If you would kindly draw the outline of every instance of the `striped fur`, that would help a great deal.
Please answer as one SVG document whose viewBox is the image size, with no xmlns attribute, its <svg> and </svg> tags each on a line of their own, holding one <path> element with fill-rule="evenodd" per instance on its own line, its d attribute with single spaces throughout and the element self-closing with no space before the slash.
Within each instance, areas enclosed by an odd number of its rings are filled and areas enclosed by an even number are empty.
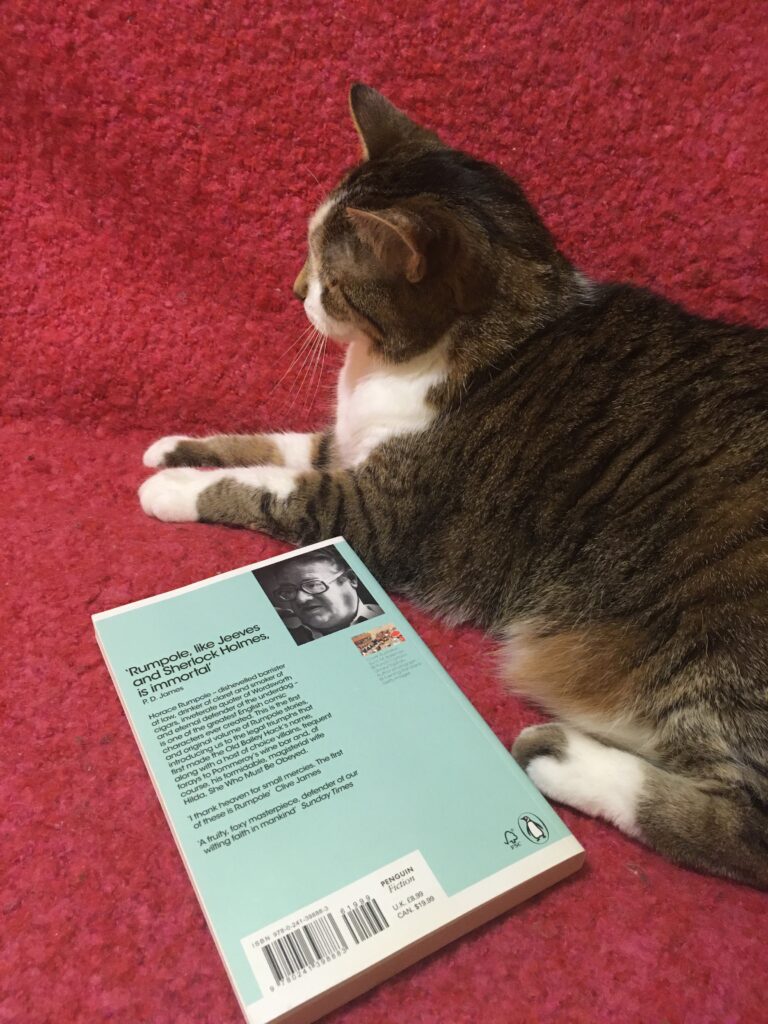
<svg viewBox="0 0 768 1024">
<path fill-rule="evenodd" d="M 340 442 L 341 422 L 306 444 L 313 466 L 297 465 L 288 485 L 270 489 L 226 472 L 194 495 L 199 520 L 258 529 L 299 544 L 343 534 L 386 586 L 411 595 L 450 620 L 478 622 L 499 638 L 510 683 L 564 723 L 523 734 L 513 752 L 545 793 L 605 818 L 682 864 L 768 888 L 768 331 L 701 319 L 647 291 L 628 285 L 591 285 L 566 260 L 517 185 L 497 169 L 444 146 L 373 91 L 355 86 L 350 102 L 367 159 L 344 179 L 311 223 L 309 258 L 294 288 L 305 302 L 315 281 L 313 317 L 334 326 L 352 361 L 363 359 L 370 369 L 346 389 L 340 415 L 354 406 L 355 389 L 373 373 L 394 381 L 412 374 L 422 411 L 404 418 L 392 407 L 359 413 L 357 459 Z M 276 435 L 180 441 L 163 455 L 163 465 L 286 465 Z M 421 368 L 439 351 L 444 368 L 428 380 Z"/>
</svg>

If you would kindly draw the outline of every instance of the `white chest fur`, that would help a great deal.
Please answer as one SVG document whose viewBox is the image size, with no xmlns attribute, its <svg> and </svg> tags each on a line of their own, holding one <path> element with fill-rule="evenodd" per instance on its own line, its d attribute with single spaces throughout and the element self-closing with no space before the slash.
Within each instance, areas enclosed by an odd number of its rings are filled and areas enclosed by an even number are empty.
<svg viewBox="0 0 768 1024">
<path fill-rule="evenodd" d="M 398 434 L 418 432 L 426 429 L 435 415 L 435 410 L 427 401 L 427 394 L 433 386 L 446 378 L 448 370 L 444 345 L 440 345 L 431 351 L 404 364 L 388 365 L 375 358 L 364 341 L 356 341 L 349 345 L 338 385 L 335 432 L 338 457 L 343 467 L 350 468 L 361 464 L 379 444 Z"/>
</svg>

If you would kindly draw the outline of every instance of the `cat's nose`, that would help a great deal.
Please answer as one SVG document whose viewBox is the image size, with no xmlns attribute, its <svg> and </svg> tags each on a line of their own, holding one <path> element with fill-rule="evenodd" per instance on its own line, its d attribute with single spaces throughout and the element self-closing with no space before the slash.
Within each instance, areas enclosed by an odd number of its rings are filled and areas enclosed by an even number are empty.
<svg viewBox="0 0 768 1024">
<path fill-rule="evenodd" d="M 293 285 L 293 292 L 296 297 L 302 301 L 304 301 L 308 293 L 308 277 L 309 277 L 307 264 L 306 261 Z"/>
</svg>

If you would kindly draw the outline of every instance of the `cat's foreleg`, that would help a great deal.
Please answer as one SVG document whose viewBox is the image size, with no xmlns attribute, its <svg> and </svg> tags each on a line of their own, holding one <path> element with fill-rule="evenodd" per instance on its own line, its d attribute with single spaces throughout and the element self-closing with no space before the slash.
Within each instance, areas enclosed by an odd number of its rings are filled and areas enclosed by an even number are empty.
<svg viewBox="0 0 768 1024">
<path fill-rule="evenodd" d="M 145 481 L 138 494 L 145 513 L 165 521 L 176 522 L 198 521 L 250 528 L 298 544 L 306 544 L 343 534 L 364 559 L 368 555 L 381 528 L 374 513 L 380 505 L 371 494 L 373 488 L 370 480 L 361 482 L 358 475 L 352 470 L 302 471 L 283 466 L 256 467 L 204 470 L 189 468 L 163 469 Z"/>
<path fill-rule="evenodd" d="M 601 817 L 680 864 L 736 879 L 761 888 L 768 888 L 768 817 L 759 805 L 755 806 L 739 782 L 703 775 L 685 774 L 650 762 L 634 754 L 604 744 L 572 728 L 555 724 L 525 728 L 513 746 L 512 753 L 537 787 L 550 799 L 564 803 L 590 815 Z"/>
<path fill-rule="evenodd" d="M 298 470 L 317 468 L 327 465 L 330 459 L 331 436 L 329 432 L 314 433 L 268 433 L 248 435 L 217 435 L 201 438 L 178 435 L 164 437 L 153 443 L 144 454 L 143 463 L 150 468 L 175 467 L 220 467 L 283 466 Z"/>
</svg>

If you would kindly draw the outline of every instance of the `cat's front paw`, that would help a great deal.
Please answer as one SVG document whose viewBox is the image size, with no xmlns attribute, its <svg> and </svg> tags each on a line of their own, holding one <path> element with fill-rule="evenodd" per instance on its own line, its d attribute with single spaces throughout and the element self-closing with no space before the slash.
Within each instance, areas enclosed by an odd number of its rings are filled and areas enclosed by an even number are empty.
<svg viewBox="0 0 768 1024">
<path fill-rule="evenodd" d="M 296 488 L 300 472 L 284 467 L 263 466 L 220 469 L 199 469 L 188 467 L 176 467 L 161 470 L 146 480 L 139 489 L 139 499 L 144 512 L 165 522 L 193 522 L 203 518 L 208 522 L 253 526 L 260 521 L 262 500 L 265 495 L 279 501 L 288 498 Z M 208 492 L 204 500 L 204 516 L 200 516 L 199 499 L 203 492 Z"/>
<path fill-rule="evenodd" d="M 533 761 L 539 758 L 544 757 L 560 760 L 564 758 L 567 749 L 568 741 L 565 729 L 557 723 L 548 723 L 524 728 L 511 748 L 511 753 L 520 766 L 526 771 Z"/>
<path fill-rule="evenodd" d="M 174 468 L 162 470 L 149 478 L 139 488 L 139 500 L 145 513 L 166 522 L 187 522 L 198 521 L 197 500 L 199 495 L 214 482 L 214 472 L 204 471 L 191 468 Z"/>
<path fill-rule="evenodd" d="M 179 442 L 193 440 L 188 435 L 170 435 L 159 439 L 147 448 L 143 456 L 143 464 L 150 468 L 159 468 L 168 465 L 167 459 L 176 449 Z"/>
</svg>

